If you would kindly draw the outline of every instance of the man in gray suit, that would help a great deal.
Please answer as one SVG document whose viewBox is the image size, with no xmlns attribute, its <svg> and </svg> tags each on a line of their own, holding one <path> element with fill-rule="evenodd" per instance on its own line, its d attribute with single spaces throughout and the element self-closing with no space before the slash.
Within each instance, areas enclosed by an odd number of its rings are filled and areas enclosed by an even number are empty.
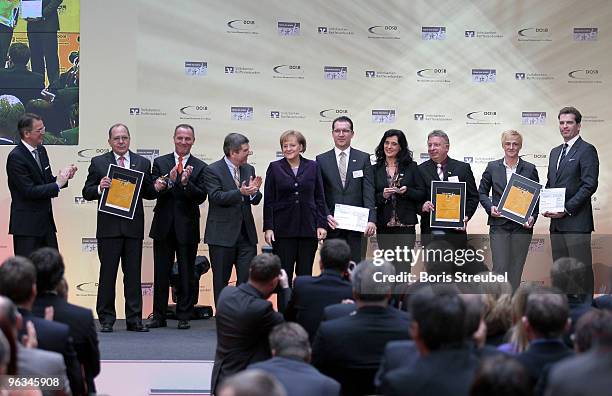
<svg viewBox="0 0 612 396">
<path fill-rule="evenodd" d="M 248 279 L 249 265 L 256 253 L 256 247 L 258 240 L 251 208 L 252 204 L 257 206 L 263 197 L 259 189 L 262 183 L 261 177 L 255 175 L 255 168 L 247 163 L 250 152 L 249 140 L 244 135 L 237 133 L 229 133 L 224 140 L 223 149 L 225 154 L 223 158 L 209 165 L 204 172 L 204 183 L 209 199 L 209 205 L 204 242 L 209 245 L 210 258 L 213 275 L 213 289 L 215 306 L 218 302 L 218 297 L 222 289 L 228 284 L 232 271 L 232 266 L 236 264 L 237 284 L 245 283 Z"/>
<path fill-rule="evenodd" d="M 332 136 L 336 147 L 317 156 L 316 160 L 320 167 L 322 173 L 327 207 L 331 214 L 327 216 L 330 233 L 326 236 L 330 239 L 336 238 L 345 239 L 351 248 L 353 262 L 360 262 L 365 256 L 367 246 L 361 236 L 370 237 L 376 232 L 376 217 L 374 193 L 373 174 L 369 154 L 351 147 L 351 141 L 354 136 L 353 121 L 344 115 L 335 119 L 332 123 Z M 335 204 L 340 204 L 369 208 L 369 216 L 366 230 L 363 235 L 359 232 L 341 229 L 337 229 L 338 224 L 333 216 Z"/>
<path fill-rule="evenodd" d="M 599 163 L 597 151 L 594 146 L 583 140 L 579 135 L 581 127 L 581 114 L 575 107 L 565 107 L 560 110 L 558 117 L 560 133 L 565 143 L 552 149 L 549 156 L 548 175 L 546 188 L 565 188 L 565 211 L 556 213 L 547 212 L 542 215 L 551 218 L 550 228 L 553 262 L 562 257 L 574 257 L 586 265 L 585 284 L 578 290 L 565 290 L 569 294 L 579 294 L 592 296 L 594 285 L 592 266 L 591 234 L 594 229 L 594 225 L 591 198 L 598 188 Z"/>
</svg>

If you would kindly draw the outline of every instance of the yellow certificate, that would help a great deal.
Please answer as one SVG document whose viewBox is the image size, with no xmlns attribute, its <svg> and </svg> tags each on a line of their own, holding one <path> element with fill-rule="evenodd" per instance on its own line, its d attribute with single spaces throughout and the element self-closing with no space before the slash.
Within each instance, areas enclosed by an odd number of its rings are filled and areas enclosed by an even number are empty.
<svg viewBox="0 0 612 396">
<path fill-rule="evenodd" d="M 106 204 L 111 207 L 125 211 L 130 211 L 131 205 L 136 189 L 136 183 L 134 182 L 118 178 L 113 178 L 108 193 Z"/>
<path fill-rule="evenodd" d="M 531 192 L 521 188 L 515 185 L 512 185 L 509 191 L 504 205 L 504 209 L 509 212 L 522 217 L 526 217 L 527 215 L 534 196 L 535 195 Z"/>
<path fill-rule="evenodd" d="M 461 194 L 443 193 L 436 193 L 436 203 L 435 207 L 436 217 L 436 221 L 459 222 L 463 220 L 460 218 L 461 198 Z"/>
</svg>

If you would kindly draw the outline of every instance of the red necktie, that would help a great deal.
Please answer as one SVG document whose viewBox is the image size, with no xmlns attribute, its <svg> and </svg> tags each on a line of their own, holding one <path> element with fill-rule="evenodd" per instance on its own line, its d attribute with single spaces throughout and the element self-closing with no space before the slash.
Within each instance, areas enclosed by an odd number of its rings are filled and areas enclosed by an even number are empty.
<svg viewBox="0 0 612 396">
<path fill-rule="evenodd" d="M 181 156 L 179 156 L 178 163 L 177 171 L 180 175 L 183 171 L 183 163 L 182 165 L 183 157 Z"/>
<path fill-rule="evenodd" d="M 118 159 L 118 163 L 120 167 L 124 168 L 125 166 L 125 158 L 122 156 L 121 155 Z"/>
</svg>

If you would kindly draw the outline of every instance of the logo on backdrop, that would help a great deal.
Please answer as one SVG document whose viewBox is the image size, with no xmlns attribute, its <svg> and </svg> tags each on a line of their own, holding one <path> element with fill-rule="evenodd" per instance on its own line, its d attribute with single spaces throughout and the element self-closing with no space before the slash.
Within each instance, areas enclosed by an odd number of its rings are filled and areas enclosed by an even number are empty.
<svg viewBox="0 0 612 396">
<path fill-rule="evenodd" d="M 600 84 L 604 82 L 601 79 L 601 75 L 598 69 L 579 69 L 568 72 L 568 77 L 570 77 L 569 83 L 594 84 Z"/>
<path fill-rule="evenodd" d="M 190 76 L 206 76 L 208 71 L 208 66 L 207 62 L 199 61 L 185 61 L 185 75 Z"/>
<path fill-rule="evenodd" d="M 464 33 L 464 37 L 472 39 L 472 38 L 481 39 L 489 39 L 504 38 L 503 34 L 500 33 L 496 31 L 485 31 L 469 30 L 465 30 Z"/>
<path fill-rule="evenodd" d="M 166 112 L 162 111 L 160 108 L 138 107 L 131 107 L 130 106 L 129 111 L 130 116 L 166 116 Z"/>
<path fill-rule="evenodd" d="M 209 106 L 205 105 L 190 105 L 188 106 L 184 106 L 179 109 L 179 119 L 184 120 L 203 120 L 210 121 L 211 119 Z"/>
<path fill-rule="evenodd" d="M 463 162 L 470 164 L 485 164 L 498 158 L 493 157 L 481 156 L 475 156 L 471 155 L 473 156 L 464 156 Z"/>
<path fill-rule="evenodd" d="M 231 120 L 240 121 L 249 121 L 253 119 L 253 107 L 237 106 L 232 106 L 231 109 Z"/>
<path fill-rule="evenodd" d="M 104 148 L 89 148 L 83 149 L 78 151 L 77 154 L 79 158 L 78 162 L 89 162 L 90 159 L 96 156 L 100 155 L 105 154 L 111 151 L 112 150 L 108 147 Z"/>
<path fill-rule="evenodd" d="M 574 28 L 573 31 L 573 37 L 574 41 L 597 41 L 598 37 L 598 28 Z"/>
<path fill-rule="evenodd" d="M 253 68 L 254 67 L 236 66 L 225 66 L 224 69 L 224 73 L 230 75 L 242 74 L 247 75 L 256 75 L 262 73 Z"/>
<path fill-rule="evenodd" d="M 533 81 L 554 80 L 554 77 L 546 73 L 535 73 L 519 72 L 515 72 L 515 80 L 520 81 L 526 81 L 524 80 Z"/>
<path fill-rule="evenodd" d="M 452 117 L 442 113 L 414 113 L 413 118 L 414 116 L 414 121 L 430 121 L 443 122 L 452 121 Z"/>
<path fill-rule="evenodd" d="M 98 282 L 84 282 L 86 283 L 81 283 L 76 285 L 75 287 L 77 291 L 76 294 L 78 296 L 96 296 L 97 294 L 98 286 Z"/>
<path fill-rule="evenodd" d="M 136 153 L 148 159 L 151 163 L 153 162 L 155 158 L 159 157 L 160 151 L 159 149 L 138 149 L 137 148 Z"/>
<path fill-rule="evenodd" d="M 320 122 L 330 122 L 334 120 L 336 118 L 342 116 L 346 116 L 351 117 L 351 115 L 348 109 L 341 109 L 335 108 L 337 109 L 328 109 L 322 110 L 319 112 L 320 118 L 321 116 Z"/>
<path fill-rule="evenodd" d="M 151 282 L 141 282 L 141 288 L 142 296 L 153 296 L 153 283 Z"/>
<path fill-rule="evenodd" d="M 327 80 L 346 80 L 347 78 L 348 71 L 348 67 L 344 66 L 324 66 L 324 79 Z"/>
<path fill-rule="evenodd" d="M 416 73 L 417 77 L 417 82 L 422 83 L 452 83 L 448 78 L 447 69 L 442 67 L 440 68 L 430 68 L 418 70 Z"/>
<path fill-rule="evenodd" d="M 527 42 L 548 42 L 552 41 L 552 33 L 548 27 L 531 27 L 529 28 L 525 28 L 518 30 L 518 41 Z"/>
<path fill-rule="evenodd" d="M 399 72 L 389 71 L 365 70 L 365 78 L 370 79 L 399 79 L 403 78 L 403 74 L 402 76 Z"/>
<path fill-rule="evenodd" d="M 304 70 L 301 65 L 288 65 L 284 64 L 282 65 L 278 65 L 273 67 L 273 73 L 272 77 L 276 79 L 304 79 Z"/>
<path fill-rule="evenodd" d="M 421 29 L 421 39 L 425 41 L 440 41 L 446 39 L 446 27 L 436 26 L 423 26 Z"/>
<path fill-rule="evenodd" d="M 606 121 L 600 117 L 596 115 L 583 115 L 581 123 L 583 124 L 586 123 L 602 123 Z"/>
<path fill-rule="evenodd" d="M 466 114 L 467 121 L 466 122 L 467 125 L 500 125 L 499 116 L 496 111 L 474 111 Z"/>
<path fill-rule="evenodd" d="M 474 162 L 474 157 L 468 156 L 470 157 L 464 157 L 464 162 L 469 164 L 473 164 Z"/>
<path fill-rule="evenodd" d="M 271 110 L 270 113 L 270 118 L 273 119 L 304 119 L 306 118 L 302 113 L 293 111 L 287 111 Z"/>
<path fill-rule="evenodd" d="M 243 19 L 235 19 L 227 22 L 228 30 L 226 31 L 227 33 L 244 34 L 260 34 L 256 31 L 257 27 L 255 20 Z"/>
<path fill-rule="evenodd" d="M 525 111 L 521 113 L 521 120 L 523 125 L 545 125 L 546 121 L 546 112 L 525 112 Z"/>
<path fill-rule="evenodd" d="M 81 247 L 82 252 L 93 252 L 97 251 L 97 238 L 82 238 Z"/>
<path fill-rule="evenodd" d="M 299 36 L 300 34 L 300 23 L 298 22 L 279 22 L 278 21 L 277 26 L 278 35 L 281 36 L 287 37 L 288 36 Z"/>
<path fill-rule="evenodd" d="M 390 110 L 372 110 L 371 112 L 372 118 L 372 122 L 375 123 L 386 124 L 390 123 L 394 123 L 396 120 L 396 110 L 388 109 Z"/>
<path fill-rule="evenodd" d="M 354 32 L 349 29 L 344 27 L 324 26 L 318 26 L 317 29 L 319 35 L 354 35 Z"/>
<path fill-rule="evenodd" d="M 496 69 L 471 69 L 472 82 L 479 83 L 496 83 Z"/>
<path fill-rule="evenodd" d="M 420 153 L 419 158 L 419 163 L 421 163 L 425 162 L 430 159 L 430 157 L 428 153 Z"/>
<path fill-rule="evenodd" d="M 368 28 L 368 38 L 373 39 L 401 39 L 399 26 L 395 25 L 375 25 Z"/>
</svg>

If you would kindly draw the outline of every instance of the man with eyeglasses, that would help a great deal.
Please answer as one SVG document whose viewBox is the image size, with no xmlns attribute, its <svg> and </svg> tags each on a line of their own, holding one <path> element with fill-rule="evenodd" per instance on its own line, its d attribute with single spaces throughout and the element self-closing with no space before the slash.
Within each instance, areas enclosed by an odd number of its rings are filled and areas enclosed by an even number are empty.
<svg viewBox="0 0 612 396">
<path fill-rule="evenodd" d="M 335 119 L 332 123 L 332 135 L 335 147 L 328 151 L 317 156 L 316 160 L 320 167 L 323 178 L 326 202 L 329 213 L 327 217 L 330 230 L 327 237 L 329 239 L 338 238 L 346 240 L 351 248 L 352 260 L 359 263 L 365 256 L 367 245 L 363 236 L 368 237 L 373 235 L 376 231 L 375 222 L 376 218 L 372 169 L 369 154 L 351 147 L 351 141 L 354 136 L 353 123 L 349 117 L 342 116 Z M 336 204 L 350 205 L 369 209 L 367 228 L 363 234 L 359 232 L 337 228 L 338 224 L 333 216 L 334 210 Z"/>
</svg>

